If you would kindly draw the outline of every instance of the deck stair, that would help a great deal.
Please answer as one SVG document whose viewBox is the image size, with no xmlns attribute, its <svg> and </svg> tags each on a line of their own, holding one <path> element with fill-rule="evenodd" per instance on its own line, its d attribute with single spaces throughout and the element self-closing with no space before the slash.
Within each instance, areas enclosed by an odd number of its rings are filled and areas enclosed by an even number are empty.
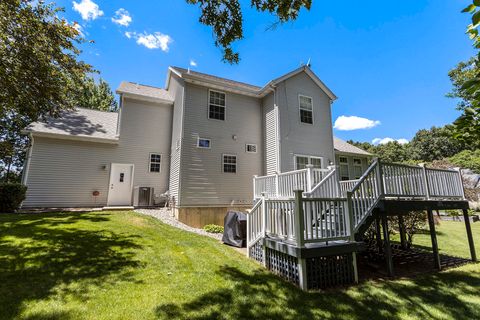
<svg viewBox="0 0 480 320">
<path fill-rule="evenodd" d="M 396 203 L 415 205 L 434 203 L 466 203 L 460 171 L 435 169 L 423 167 L 388 163 L 384 163 L 376 159 L 358 180 L 340 181 L 335 167 L 324 169 L 309 168 L 273 175 L 253 178 L 255 203 L 247 218 L 247 247 L 249 256 L 303 289 L 321 289 L 329 286 L 358 281 L 356 254 L 365 246 L 361 240 L 364 232 L 378 217 L 375 213 L 382 211 L 392 201 Z"/>
</svg>

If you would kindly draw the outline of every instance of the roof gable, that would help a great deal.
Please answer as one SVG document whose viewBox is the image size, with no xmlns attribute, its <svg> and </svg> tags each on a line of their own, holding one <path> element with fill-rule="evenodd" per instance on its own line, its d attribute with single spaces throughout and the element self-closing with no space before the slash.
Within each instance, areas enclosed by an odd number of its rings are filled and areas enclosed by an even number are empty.
<svg viewBox="0 0 480 320">
<path fill-rule="evenodd" d="M 372 154 L 368 153 L 368 152 L 353 145 L 348 143 L 345 141 L 336 137 L 334 137 L 334 147 L 335 151 L 343 153 L 354 154 L 368 156 L 372 156 Z"/>
</svg>

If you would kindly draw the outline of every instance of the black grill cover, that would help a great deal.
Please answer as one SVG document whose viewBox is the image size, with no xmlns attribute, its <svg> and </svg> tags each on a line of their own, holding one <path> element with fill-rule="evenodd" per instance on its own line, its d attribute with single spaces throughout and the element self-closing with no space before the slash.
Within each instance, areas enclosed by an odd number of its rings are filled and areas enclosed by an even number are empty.
<svg viewBox="0 0 480 320">
<path fill-rule="evenodd" d="M 246 247 L 246 214 L 241 212 L 233 211 L 228 211 L 224 219 L 224 233 L 222 239 L 223 243 L 237 247 Z"/>
</svg>

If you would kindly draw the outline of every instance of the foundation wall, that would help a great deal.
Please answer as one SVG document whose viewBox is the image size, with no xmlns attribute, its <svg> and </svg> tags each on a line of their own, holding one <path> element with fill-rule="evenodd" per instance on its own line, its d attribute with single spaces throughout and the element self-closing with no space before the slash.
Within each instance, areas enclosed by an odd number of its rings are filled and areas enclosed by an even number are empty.
<svg viewBox="0 0 480 320">
<path fill-rule="evenodd" d="M 202 228 L 208 224 L 214 224 L 222 226 L 224 225 L 224 217 L 228 211 L 238 211 L 245 212 L 252 207 L 250 206 L 240 206 L 236 207 L 183 207 L 175 208 L 174 211 L 175 217 L 181 222 L 192 227 L 198 228 Z"/>
</svg>

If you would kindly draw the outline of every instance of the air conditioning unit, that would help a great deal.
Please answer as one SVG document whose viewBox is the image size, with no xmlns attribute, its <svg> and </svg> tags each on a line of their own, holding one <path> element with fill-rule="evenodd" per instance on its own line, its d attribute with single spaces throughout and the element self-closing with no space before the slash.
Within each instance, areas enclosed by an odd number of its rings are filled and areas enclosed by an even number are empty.
<svg viewBox="0 0 480 320">
<path fill-rule="evenodd" d="M 150 206 L 154 205 L 153 204 L 154 187 L 146 187 L 136 186 L 134 189 L 134 199 L 133 203 L 135 207 Z"/>
</svg>

